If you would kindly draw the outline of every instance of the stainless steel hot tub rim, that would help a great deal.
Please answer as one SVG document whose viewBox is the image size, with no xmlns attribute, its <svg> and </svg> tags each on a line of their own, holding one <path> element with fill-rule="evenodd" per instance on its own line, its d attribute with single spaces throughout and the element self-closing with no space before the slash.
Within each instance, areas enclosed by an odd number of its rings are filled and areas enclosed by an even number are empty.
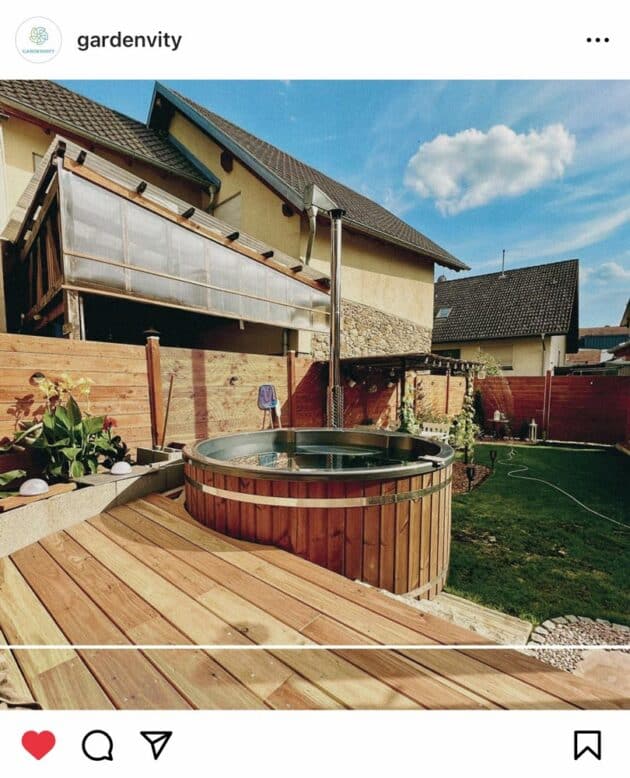
<svg viewBox="0 0 630 778">
<path fill-rule="evenodd" d="M 338 481 L 398 479 L 407 478 L 432 472 L 451 464 L 454 458 L 454 450 L 447 444 L 408 434 L 384 430 L 377 430 L 321 428 L 286 428 L 278 429 L 217 435 L 204 439 L 184 448 L 183 455 L 185 461 L 203 469 L 208 469 L 226 476 L 271 480 L 309 481 L 330 480 Z M 410 445 L 418 448 L 418 459 L 404 463 L 372 467 L 339 469 L 325 468 L 302 468 L 298 470 L 285 468 L 272 468 L 231 462 L 227 459 L 210 457 L 200 452 L 199 447 L 207 445 L 213 441 L 222 442 L 221 452 L 230 441 L 247 442 L 249 446 L 246 454 L 241 453 L 234 456 L 254 455 L 274 449 L 283 454 L 292 446 L 311 443 L 336 445 L 351 445 L 376 447 L 390 451 L 394 457 L 396 450 L 409 450 Z"/>
</svg>

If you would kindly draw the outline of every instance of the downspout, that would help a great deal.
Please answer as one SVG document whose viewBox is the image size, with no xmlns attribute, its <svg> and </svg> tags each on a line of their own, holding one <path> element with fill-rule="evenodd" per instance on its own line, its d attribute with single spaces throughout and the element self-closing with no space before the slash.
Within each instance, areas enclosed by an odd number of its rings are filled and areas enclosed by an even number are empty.
<svg viewBox="0 0 630 778">
<path fill-rule="evenodd" d="M 542 347 L 541 358 L 542 361 L 541 366 L 541 375 L 545 376 L 545 350 L 546 352 L 545 345 L 545 333 L 543 332 L 540 337 L 541 337 L 541 343 Z"/>
<path fill-rule="evenodd" d="M 317 222 L 318 207 L 314 205 L 310 205 L 306 210 L 309 223 L 309 232 L 304 261 L 305 265 L 309 265 L 312 254 L 316 232 Z"/>
</svg>

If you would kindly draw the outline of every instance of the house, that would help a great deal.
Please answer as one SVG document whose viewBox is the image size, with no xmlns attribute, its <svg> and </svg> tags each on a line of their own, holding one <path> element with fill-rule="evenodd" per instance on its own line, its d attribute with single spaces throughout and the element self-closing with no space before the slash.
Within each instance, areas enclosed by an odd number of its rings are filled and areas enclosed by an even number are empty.
<svg viewBox="0 0 630 778">
<path fill-rule="evenodd" d="M 138 196 L 176 211 L 179 217 L 193 209 L 188 224 L 216 234 L 242 257 L 252 250 L 265 259 L 268 267 L 278 264 L 293 270 L 291 280 L 324 293 L 329 269 L 329 219 L 306 213 L 304 187 L 314 183 L 345 210 L 342 273 L 344 355 L 429 350 L 431 341 L 434 265 L 460 270 L 468 267 L 433 241 L 374 202 L 158 82 L 155 86 L 147 123 L 138 122 L 50 81 L 0 81 L 0 222 L 5 245 L 5 288 L 18 282 L 18 275 L 7 276 L 7 267 L 17 268 L 14 243 L 27 226 L 23 221 L 45 167 L 57 152 L 50 147 L 58 138 L 71 145 L 75 157 L 64 163 L 68 170 L 80 157 L 83 167 L 105 177 L 109 183 L 126 190 L 126 201 L 138 203 Z M 254 307 L 243 302 L 237 310 L 217 309 L 210 297 L 189 306 L 166 291 L 142 296 L 99 283 L 72 289 L 64 278 L 59 299 L 53 295 L 40 310 L 8 310 L 9 328 L 48 334 L 81 335 L 81 327 L 51 316 L 62 307 L 68 315 L 68 297 L 84 320 L 83 334 L 89 338 L 140 341 L 142 329 L 154 325 L 174 344 L 278 354 L 289 348 L 318 357 L 326 357 L 328 334 L 323 318 L 312 313 L 312 293 L 304 291 L 306 301 L 287 317 L 270 316 L 267 304 L 278 300 L 264 296 Z M 193 283 L 212 287 L 206 272 Z M 294 312 L 305 309 L 309 312 L 301 317 Z M 119 260 L 101 256 L 102 262 Z M 81 173 L 73 168 L 74 181 Z"/>
<path fill-rule="evenodd" d="M 566 366 L 587 365 L 597 365 L 613 358 L 614 348 L 630 338 L 630 327 L 624 326 L 611 326 L 607 325 L 602 327 L 579 328 L 578 353 L 566 355 Z"/>
<path fill-rule="evenodd" d="M 541 375 L 564 363 L 566 354 L 576 350 L 578 339 L 578 259 L 563 261 L 452 280 L 438 279 L 435 289 L 433 340 L 433 351 L 442 355 L 472 360 L 480 350 L 494 358 L 502 370 L 514 375 Z"/>
</svg>

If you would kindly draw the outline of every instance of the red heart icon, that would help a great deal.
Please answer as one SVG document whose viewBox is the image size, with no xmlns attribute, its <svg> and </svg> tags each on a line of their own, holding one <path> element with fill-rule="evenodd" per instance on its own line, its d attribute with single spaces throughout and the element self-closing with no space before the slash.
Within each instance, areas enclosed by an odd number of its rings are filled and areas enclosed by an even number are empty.
<svg viewBox="0 0 630 778">
<path fill-rule="evenodd" d="M 49 731 L 36 732 L 31 730 L 24 733 L 22 737 L 22 744 L 25 750 L 38 760 L 42 759 L 46 754 L 50 752 L 55 745 L 56 741 L 54 734 Z"/>
</svg>

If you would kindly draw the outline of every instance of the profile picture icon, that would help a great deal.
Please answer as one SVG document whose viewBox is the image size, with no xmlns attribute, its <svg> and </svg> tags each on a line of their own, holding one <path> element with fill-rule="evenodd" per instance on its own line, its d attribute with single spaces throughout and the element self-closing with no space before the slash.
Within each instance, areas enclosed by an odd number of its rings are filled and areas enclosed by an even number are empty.
<svg viewBox="0 0 630 778">
<path fill-rule="evenodd" d="M 29 37 L 32 43 L 38 46 L 42 46 L 47 42 L 49 38 L 48 33 L 46 27 L 42 26 L 34 26 L 31 30 Z"/>
<path fill-rule="evenodd" d="M 53 59 L 60 52 L 62 40 L 61 32 L 56 23 L 46 17 L 33 17 L 26 20 L 18 27 L 15 40 L 18 51 L 26 60 L 35 63 L 44 63 Z"/>
</svg>

